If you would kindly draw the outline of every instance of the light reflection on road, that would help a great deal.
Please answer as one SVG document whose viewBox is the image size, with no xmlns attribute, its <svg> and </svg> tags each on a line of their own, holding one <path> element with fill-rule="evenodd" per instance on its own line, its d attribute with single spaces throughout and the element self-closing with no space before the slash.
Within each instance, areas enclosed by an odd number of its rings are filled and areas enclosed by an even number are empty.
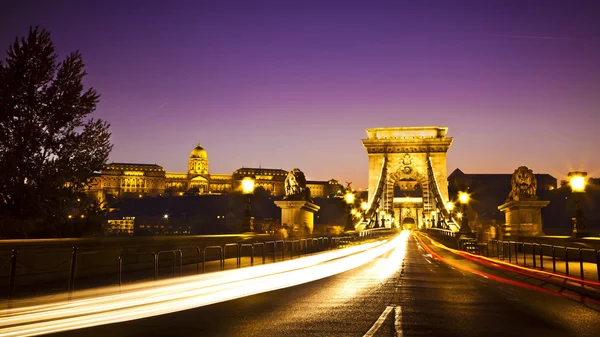
<svg viewBox="0 0 600 337">
<path fill-rule="evenodd" d="M 379 241 L 298 259 L 267 265 L 216 273 L 148 283 L 125 287 L 122 294 L 88 298 L 48 304 L 32 305 L 16 309 L 0 311 L 0 336 L 31 336 L 127 321 L 175 312 L 208 305 L 238 298 L 306 283 L 341 273 L 360 266 L 388 252 L 394 250 L 388 257 L 378 261 L 374 270 L 377 279 L 381 280 L 394 272 L 404 256 L 409 232 L 405 231 L 391 240 Z"/>
</svg>

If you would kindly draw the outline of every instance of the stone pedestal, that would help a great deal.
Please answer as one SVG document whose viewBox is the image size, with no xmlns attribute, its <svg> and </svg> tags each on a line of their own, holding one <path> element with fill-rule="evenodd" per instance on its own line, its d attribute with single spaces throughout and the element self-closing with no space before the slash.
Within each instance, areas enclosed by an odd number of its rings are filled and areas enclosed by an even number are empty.
<svg viewBox="0 0 600 337">
<path fill-rule="evenodd" d="M 542 224 L 541 209 L 545 207 L 549 204 L 549 201 L 535 200 L 522 200 L 516 201 L 512 200 L 498 207 L 499 210 L 505 214 L 505 224 L 503 228 L 503 233 L 504 239 L 518 239 L 518 237 L 529 236 L 535 236 L 544 235 Z"/>
<path fill-rule="evenodd" d="M 305 228 L 311 235 L 314 227 L 314 213 L 320 209 L 319 205 L 306 201 L 291 201 L 284 200 L 280 201 L 275 201 L 275 205 L 282 209 L 281 224 L 291 227 L 295 225 L 300 229 Z"/>
</svg>

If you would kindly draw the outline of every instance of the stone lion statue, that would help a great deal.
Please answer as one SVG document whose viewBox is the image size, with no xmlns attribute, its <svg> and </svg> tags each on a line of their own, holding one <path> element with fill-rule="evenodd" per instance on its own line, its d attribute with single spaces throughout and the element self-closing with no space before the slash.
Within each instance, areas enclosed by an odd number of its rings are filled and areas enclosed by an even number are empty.
<svg viewBox="0 0 600 337">
<path fill-rule="evenodd" d="M 288 174 L 284 182 L 285 194 L 284 200 L 295 200 L 310 201 L 310 190 L 306 186 L 306 180 L 305 176 L 303 172 L 297 168 L 293 168 Z"/>
<path fill-rule="evenodd" d="M 525 166 L 521 166 L 514 171 L 511 180 L 511 186 L 512 188 L 507 200 L 507 201 L 517 201 L 521 200 L 534 199 L 534 200 L 538 198 L 536 193 L 537 189 L 537 182 L 532 170 Z"/>
</svg>

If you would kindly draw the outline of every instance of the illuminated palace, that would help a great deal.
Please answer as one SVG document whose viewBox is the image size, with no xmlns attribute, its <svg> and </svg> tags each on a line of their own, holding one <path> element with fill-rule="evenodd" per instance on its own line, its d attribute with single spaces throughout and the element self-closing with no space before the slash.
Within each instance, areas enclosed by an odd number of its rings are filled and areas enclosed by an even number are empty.
<svg viewBox="0 0 600 337">
<path fill-rule="evenodd" d="M 241 190 L 241 181 L 248 176 L 255 178 L 255 188 L 261 187 L 273 195 L 284 195 L 284 182 L 288 172 L 281 169 L 255 168 L 241 168 L 230 174 L 215 174 L 209 173 L 209 162 L 206 150 L 199 144 L 190 153 L 187 173 L 167 172 L 160 165 L 152 164 L 115 163 L 107 164 L 101 172 L 94 178 L 90 192 L 100 200 L 104 200 L 108 195 L 117 198 L 157 196 L 164 195 L 180 196 L 189 191 L 200 194 L 236 192 Z M 334 179 L 327 181 L 309 181 L 306 186 L 310 188 L 312 197 L 323 197 L 337 192 L 342 186 Z"/>
</svg>

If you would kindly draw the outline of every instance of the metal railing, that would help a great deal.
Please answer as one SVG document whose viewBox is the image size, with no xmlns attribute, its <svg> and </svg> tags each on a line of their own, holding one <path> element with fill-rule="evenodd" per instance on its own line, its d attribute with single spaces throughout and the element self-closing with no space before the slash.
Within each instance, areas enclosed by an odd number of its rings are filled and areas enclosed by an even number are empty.
<svg viewBox="0 0 600 337">
<path fill-rule="evenodd" d="M 124 266 L 131 265 L 129 273 L 137 273 L 138 279 L 143 279 L 143 273 L 151 271 L 153 280 L 159 280 L 159 271 L 166 266 L 159 264 L 161 256 L 170 254 L 173 258 L 171 266 L 171 277 L 183 276 L 183 266 L 196 264 L 195 274 L 205 273 L 207 262 L 218 262 L 220 270 L 225 270 L 229 252 L 234 252 L 236 261 L 235 268 L 242 268 L 242 258 L 250 257 L 250 267 L 255 264 L 257 253 L 262 257 L 262 264 L 265 264 L 267 255 L 272 255 L 272 262 L 282 261 L 286 259 L 286 251 L 288 259 L 292 259 L 305 255 L 332 249 L 344 248 L 356 241 L 390 235 L 391 231 L 379 230 L 366 230 L 361 232 L 346 236 L 324 236 L 292 240 L 281 240 L 247 243 L 229 243 L 204 247 L 196 246 L 182 246 L 169 250 L 153 251 L 123 252 L 117 257 L 118 277 L 118 284 L 120 288 L 124 283 Z M 70 261 L 66 286 L 69 300 L 75 290 L 75 284 L 80 255 L 98 254 L 98 251 L 81 251 L 80 247 L 72 247 L 68 258 L 54 266 L 39 271 L 62 273 L 65 269 L 60 268 Z M 12 249 L 9 259 L 0 266 L 0 270 L 8 266 L 8 281 L 7 298 L 10 305 L 15 296 L 15 290 L 17 283 L 17 264 L 21 263 L 19 249 Z M 183 252 L 187 250 L 195 250 L 195 258 L 186 263 Z M 25 266 L 29 269 L 36 270 L 30 266 Z M 147 264 L 151 264 L 152 268 L 147 268 Z M 149 257 L 145 262 L 144 257 Z M 259 246 L 261 251 L 257 252 Z"/>
<path fill-rule="evenodd" d="M 600 250 L 596 249 L 575 247 L 528 242 L 505 240 L 491 240 L 486 243 L 478 243 L 472 239 L 464 239 L 459 242 L 459 249 L 493 258 L 529 268 L 544 270 L 550 270 L 545 265 L 544 260 L 551 260 L 553 273 L 563 274 L 570 277 L 577 277 L 582 280 L 590 280 L 600 282 Z M 589 271 L 589 266 L 595 266 L 595 275 Z M 574 264 L 578 267 L 579 271 L 574 271 L 570 269 Z M 557 266 L 563 266 L 557 273 Z M 589 264 L 586 272 L 585 264 Z M 473 248 L 476 243 L 478 248 Z"/>
</svg>

